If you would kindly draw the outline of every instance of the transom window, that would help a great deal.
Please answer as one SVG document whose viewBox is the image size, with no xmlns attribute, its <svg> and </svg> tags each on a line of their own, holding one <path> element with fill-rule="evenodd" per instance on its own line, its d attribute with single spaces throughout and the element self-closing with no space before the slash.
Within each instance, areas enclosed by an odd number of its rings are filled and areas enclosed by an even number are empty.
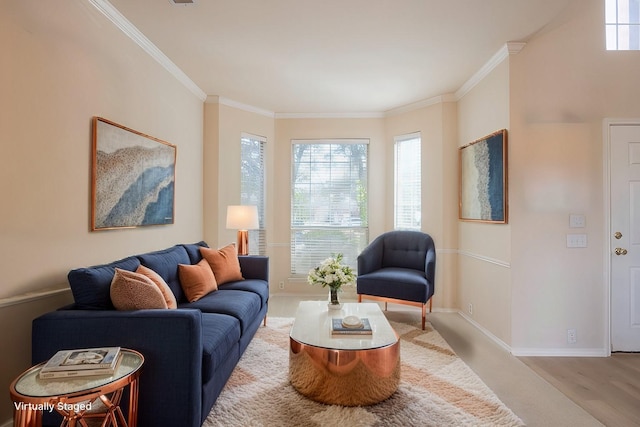
<svg viewBox="0 0 640 427">
<path fill-rule="evenodd" d="M 293 140 L 292 145 L 291 241 L 291 272 L 293 276 L 306 276 L 311 269 L 333 254 L 340 253 L 344 255 L 344 263 L 355 269 L 357 265 L 357 256 L 364 248 L 368 242 L 367 182 L 368 158 L 368 140 Z"/>
<path fill-rule="evenodd" d="M 606 46 L 607 50 L 640 50 L 640 0 L 605 0 Z"/>
</svg>

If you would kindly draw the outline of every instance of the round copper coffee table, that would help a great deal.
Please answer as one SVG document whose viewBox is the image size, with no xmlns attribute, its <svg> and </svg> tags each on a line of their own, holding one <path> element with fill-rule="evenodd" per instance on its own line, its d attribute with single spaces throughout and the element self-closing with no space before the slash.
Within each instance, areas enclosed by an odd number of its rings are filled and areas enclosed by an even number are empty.
<svg viewBox="0 0 640 427">
<path fill-rule="evenodd" d="M 376 303 L 346 303 L 341 310 L 327 310 L 327 302 L 315 301 L 302 301 L 299 306 L 290 334 L 289 375 L 291 384 L 301 394 L 311 399 L 322 403 L 346 406 L 362 406 L 376 404 L 390 397 L 397 390 L 400 380 L 400 343 L 397 335 Z M 342 317 L 353 315 L 369 319 L 373 330 L 371 335 L 331 335 L 331 322 L 334 317 Z"/>
<path fill-rule="evenodd" d="M 78 377 L 66 379 L 43 379 L 38 376 L 44 363 L 32 367 L 19 376 L 10 386 L 10 394 L 14 404 L 14 427 L 30 427 L 41 426 L 43 411 L 51 412 L 55 411 L 63 416 L 63 426 L 87 426 L 85 419 L 92 418 L 104 418 L 106 425 L 135 427 L 137 422 L 138 379 L 145 359 L 138 351 L 123 348 L 121 362 L 112 376 Z M 123 391 L 129 384 L 129 412 L 126 420 L 119 406 Z"/>
</svg>

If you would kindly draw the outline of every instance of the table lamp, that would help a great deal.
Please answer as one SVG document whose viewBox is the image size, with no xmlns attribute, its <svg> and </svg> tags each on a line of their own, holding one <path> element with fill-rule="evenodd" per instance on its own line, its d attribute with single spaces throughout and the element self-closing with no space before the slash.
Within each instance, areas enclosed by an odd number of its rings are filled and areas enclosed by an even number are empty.
<svg viewBox="0 0 640 427">
<path fill-rule="evenodd" d="M 247 205 L 232 205 L 227 207 L 226 229 L 237 229 L 237 247 L 238 255 L 248 255 L 249 251 L 248 242 L 248 229 L 259 229 L 259 223 L 257 206 Z"/>
</svg>

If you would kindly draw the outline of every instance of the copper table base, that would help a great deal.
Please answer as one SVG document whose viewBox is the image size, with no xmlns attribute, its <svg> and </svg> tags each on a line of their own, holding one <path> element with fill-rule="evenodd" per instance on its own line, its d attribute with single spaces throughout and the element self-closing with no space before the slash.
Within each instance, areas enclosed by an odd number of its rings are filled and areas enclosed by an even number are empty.
<svg viewBox="0 0 640 427">
<path fill-rule="evenodd" d="M 397 390 L 400 380 L 400 341 L 384 347 L 369 349 L 348 350 L 330 349 L 303 344 L 290 337 L 289 373 L 290 381 L 294 388 L 303 395 L 319 403 L 347 406 L 364 406 L 378 403 L 388 398 Z"/>
<path fill-rule="evenodd" d="M 63 418 L 61 427 L 88 426 L 87 419 L 96 418 L 102 421 L 102 426 L 113 426 L 136 427 L 137 423 L 138 401 L 140 369 L 144 362 L 144 357 L 136 351 L 123 348 L 121 362 L 113 376 L 73 377 L 58 379 L 40 379 L 38 375 L 45 362 L 28 369 L 10 384 L 10 395 L 14 403 L 14 427 L 42 427 L 43 411 L 58 412 Z M 126 420 L 120 406 L 123 390 L 129 386 L 129 412 Z M 99 412 L 92 412 L 95 405 Z"/>
</svg>

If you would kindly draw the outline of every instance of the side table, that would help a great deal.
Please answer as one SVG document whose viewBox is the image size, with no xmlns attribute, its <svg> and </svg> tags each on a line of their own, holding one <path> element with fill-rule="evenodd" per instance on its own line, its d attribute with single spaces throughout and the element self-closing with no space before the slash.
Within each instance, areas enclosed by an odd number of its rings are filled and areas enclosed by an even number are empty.
<svg viewBox="0 0 640 427">
<path fill-rule="evenodd" d="M 39 374 L 44 362 L 29 369 L 16 378 L 10 386 L 10 394 L 14 404 L 14 427 L 38 427 L 42 425 L 42 415 L 44 411 L 53 412 L 54 410 L 63 416 L 62 426 L 87 426 L 86 418 L 104 418 L 103 426 L 118 426 L 137 427 L 138 379 L 145 359 L 139 352 L 123 348 L 121 361 L 113 376 L 93 376 L 58 379 L 40 379 Z M 126 421 L 120 406 L 120 400 L 127 385 L 129 385 L 129 411 Z"/>
</svg>

